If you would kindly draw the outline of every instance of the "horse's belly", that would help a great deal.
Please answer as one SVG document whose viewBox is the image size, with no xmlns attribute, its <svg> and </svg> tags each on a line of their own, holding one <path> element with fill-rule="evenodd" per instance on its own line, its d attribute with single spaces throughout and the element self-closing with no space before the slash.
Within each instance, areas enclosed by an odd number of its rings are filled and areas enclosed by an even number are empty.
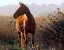
<svg viewBox="0 0 64 50">
<path fill-rule="evenodd" d="M 31 33 L 34 29 L 35 28 L 31 25 L 27 25 L 26 29 L 27 31 L 27 32 Z"/>
<path fill-rule="evenodd" d="M 26 24 L 26 26 L 25 30 L 29 33 L 30 33 L 34 30 L 34 26 L 31 24 Z M 23 23 L 20 23 L 16 22 L 16 29 L 21 32 L 24 32 L 23 25 Z"/>
</svg>

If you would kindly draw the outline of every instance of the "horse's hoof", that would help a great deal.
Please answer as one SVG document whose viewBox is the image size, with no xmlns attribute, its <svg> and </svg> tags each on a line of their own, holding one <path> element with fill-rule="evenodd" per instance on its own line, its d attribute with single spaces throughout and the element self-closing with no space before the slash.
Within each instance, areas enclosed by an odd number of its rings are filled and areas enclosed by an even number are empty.
<svg viewBox="0 0 64 50">
<path fill-rule="evenodd" d="M 32 48 L 35 48 L 34 44 L 33 46 L 32 44 Z"/>
</svg>

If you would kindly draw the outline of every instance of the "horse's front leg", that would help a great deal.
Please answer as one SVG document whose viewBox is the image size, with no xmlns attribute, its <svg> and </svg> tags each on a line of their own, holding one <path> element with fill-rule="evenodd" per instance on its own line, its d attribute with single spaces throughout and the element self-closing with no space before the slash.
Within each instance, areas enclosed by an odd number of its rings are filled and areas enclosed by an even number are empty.
<svg viewBox="0 0 64 50">
<path fill-rule="evenodd" d="M 26 46 L 25 45 L 25 41 L 23 33 L 18 31 L 19 41 L 19 48 L 22 47 Z"/>
<path fill-rule="evenodd" d="M 34 48 L 34 36 L 35 32 L 34 30 L 31 34 L 31 38 L 32 48 Z"/>
<path fill-rule="evenodd" d="M 23 33 L 21 33 L 21 46 L 24 47 L 25 47 L 25 38 Z"/>
</svg>

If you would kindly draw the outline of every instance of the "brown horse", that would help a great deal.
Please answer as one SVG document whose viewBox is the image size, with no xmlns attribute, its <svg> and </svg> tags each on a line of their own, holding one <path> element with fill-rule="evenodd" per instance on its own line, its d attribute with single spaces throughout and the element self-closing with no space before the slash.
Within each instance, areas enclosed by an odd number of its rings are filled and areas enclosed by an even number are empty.
<svg viewBox="0 0 64 50">
<path fill-rule="evenodd" d="M 25 4 L 19 2 L 20 7 L 17 9 L 17 11 L 13 14 L 13 16 L 16 19 L 16 23 L 17 21 L 20 21 L 20 23 L 18 23 L 19 24 L 18 26 L 19 26 L 19 29 L 18 29 L 18 35 L 19 35 L 20 43 L 19 43 L 19 47 L 21 47 L 21 46 L 26 46 L 21 44 L 23 40 L 23 43 L 25 43 L 27 45 L 27 35 L 28 35 L 28 33 L 31 33 L 31 43 L 32 43 L 32 47 L 34 47 L 34 34 L 35 34 L 35 29 L 36 29 L 36 23 L 35 23 L 35 20 L 29 9 Z M 22 21 L 24 21 L 23 19 L 20 19 L 20 15 L 22 17 L 26 16 L 27 18 L 26 19 L 28 19 L 28 20 L 25 20 L 25 24 L 26 25 L 25 28 L 21 26 L 23 26 L 23 22 Z M 19 20 L 17 20 L 19 18 Z M 24 37 L 22 38 L 22 36 Z M 25 31 L 24 30 L 25 29 Z M 21 32 L 23 32 L 21 33 Z M 25 14 L 25 15 L 24 14 Z M 24 28 L 24 29 L 23 29 Z M 25 34 L 25 35 L 24 34 Z M 21 40 L 22 39 L 22 40 Z"/>
</svg>

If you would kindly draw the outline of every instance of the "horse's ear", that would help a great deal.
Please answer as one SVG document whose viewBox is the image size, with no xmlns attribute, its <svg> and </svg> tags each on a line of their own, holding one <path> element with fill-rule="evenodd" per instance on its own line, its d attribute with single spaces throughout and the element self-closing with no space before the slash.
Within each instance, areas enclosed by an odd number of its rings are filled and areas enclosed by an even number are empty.
<svg viewBox="0 0 64 50">
<path fill-rule="evenodd" d="M 19 1 L 19 5 L 22 5 L 24 3 L 20 2 Z"/>
<path fill-rule="evenodd" d="M 23 3 L 21 2 L 19 2 L 19 7 L 21 7 Z"/>
</svg>

